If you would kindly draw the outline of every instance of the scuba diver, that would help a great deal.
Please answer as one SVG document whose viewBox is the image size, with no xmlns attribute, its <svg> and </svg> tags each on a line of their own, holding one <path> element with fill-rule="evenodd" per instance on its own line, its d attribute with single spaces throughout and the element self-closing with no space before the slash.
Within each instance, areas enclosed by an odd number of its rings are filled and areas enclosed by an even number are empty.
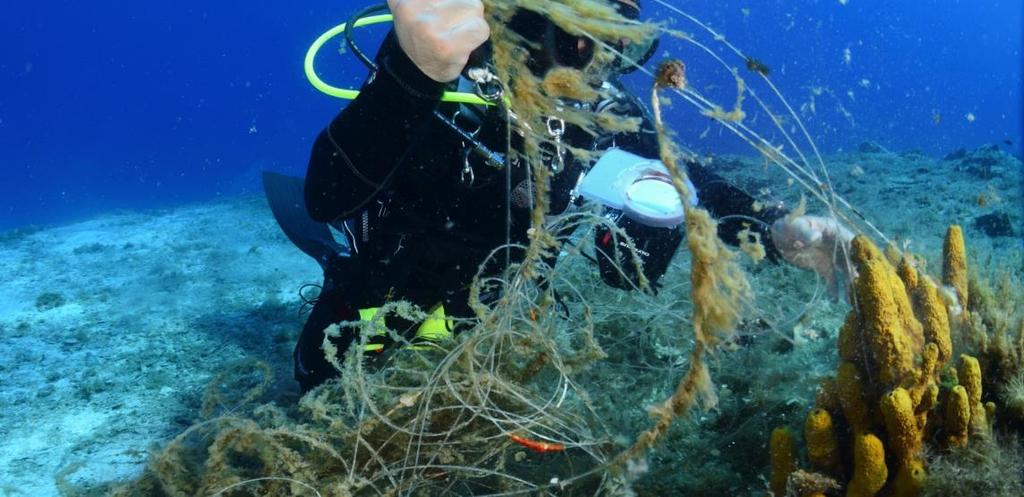
<svg viewBox="0 0 1024 497">
<path fill-rule="evenodd" d="M 405 331 L 411 342 L 445 336 L 452 332 L 452 317 L 469 317 L 469 285 L 495 248 L 527 243 L 532 201 L 528 167 L 492 150 L 509 150 L 517 145 L 499 105 L 487 108 L 441 101 L 443 91 L 472 84 L 464 75 L 480 50 L 490 36 L 481 0 L 387 0 L 395 22 L 372 62 L 373 69 L 358 95 L 315 139 L 305 180 L 265 172 L 264 181 L 272 211 L 285 233 L 301 250 L 315 258 L 324 270 L 324 282 L 294 351 L 295 377 L 304 392 L 339 374 L 326 360 L 322 348 L 326 326 L 343 321 L 369 320 L 382 303 L 403 299 L 429 310 L 430 317 L 419 324 L 388 319 L 389 328 Z M 844 275 L 834 261 L 832 247 L 853 237 L 836 222 L 811 216 L 788 217 L 780 204 L 756 210 L 754 197 L 716 175 L 705 166 L 694 162 L 686 165 L 694 197 L 720 221 L 719 237 L 735 246 L 743 228 L 760 234 L 770 260 L 783 259 L 837 282 Z M 593 191 L 608 190 L 595 173 L 603 162 L 639 161 L 658 156 L 657 134 L 643 102 L 628 93 L 612 74 L 601 88 L 608 98 L 592 105 L 594 111 L 643 118 L 639 132 L 596 137 L 551 118 L 546 131 L 574 147 L 597 151 L 614 150 L 593 165 L 573 159 L 569 150 L 550 153 L 553 171 L 549 215 L 563 214 L 589 196 L 578 191 L 589 182 Z M 644 215 L 642 206 L 615 205 L 612 220 L 630 235 L 643 262 L 643 271 L 654 289 L 683 238 L 681 201 L 672 189 L 675 216 Z M 591 63 L 596 48 L 593 40 L 569 34 L 538 13 L 523 10 L 514 16 L 509 27 L 536 44 L 530 49 L 530 69 L 539 75 L 556 66 L 584 69 Z M 597 229 L 595 243 L 601 276 L 606 283 L 624 289 L 636 288 L 636 274 L 608 230 Z M 609 0 L 625 18 L 637 19 L 641 10 L 637 0 Z M 354 330 L 331 339 L 341 355 L 358 337 Z M 386 335 L 372 338 L 366 350 L 381 351 L 392 343 Z M 509 248 L 512 263 L 523 255 Z M 502 267 L 488 269 L 488 274 L 500 274 Z M 484 303 L 496 295 L 482 295 Z M 645 51 L 649 59 L 655 45 Z"/>
</svg>

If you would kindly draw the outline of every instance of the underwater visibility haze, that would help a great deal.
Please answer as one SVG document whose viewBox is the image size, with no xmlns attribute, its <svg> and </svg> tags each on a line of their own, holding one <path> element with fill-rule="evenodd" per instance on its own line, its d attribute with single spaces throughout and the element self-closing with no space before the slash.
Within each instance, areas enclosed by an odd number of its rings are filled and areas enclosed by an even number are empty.
<svg viewBox="0 0 1024 497">
<path fill-rule="evenodd" d="M 0 36 L 5 48 L 0 55 L 0 143 L 4 148 L 0 228 L 68 221 L 108 209 L 162 206 L 253 190 L 260 168 L 302 172 L 315 131 L 334 114 L 342 103 L 311 91 L 302 73 L 302 57 L 312 38 L 368 4 L 347 0 L 336 2 L 306 2 L 299 8 L 281 9 L 238 2 L 133 5 L 121 3 L 85 7 L 70 1 L 10 5 Z M 909 3 L 816 1 L 799 3 L 770 1 L 753 3 L 672 2 L 703 19 L 770 66 L 780 86 L 795 105 L 815 100 L 816 136 L 825 150 L 850 149 L 870 139 L 894 150 L 919 149 L 935 157 L 957 148 L 1012 141 L 1006 151 L 1021 154 L 1021 5 L 1013 1 L 971 2 L 934 1 Z M 338 57 L 319 64 L 339 84 L 359 86 L 366 72 L 352 57 Z M 644 18 L 673 23 L 671 12 L 654 2 L 646 2 Z"/>
<path fill-rule="evenodd" d="M 635 131 L 637 122 L 593 110 L 604 94 L 592 83 L 627 65 L 615 42 L 659 43 L 644 66 L 621 77 L 623 87 L 647 107 L 658 146 L 656 172 L 679 209 L 673 244 L 657 281 L 646 281 L 652 261 L 629 229 L 590 199 L 578 209 L 548 213 L 559 184 L 560 167 L 533 167 L 519 191 L 506 184 L 510 204 L 525 194 L 525 229 L 515 260 L 499 249 L 466 287 L 466 315 L 439 317 L 429 303 L 404 301 L 401 287 L 360 319 L 326 328 L 328 337 L 357 332 L 357 347 L 339 353 L 324 338 L 323 354 L 341 376 L 303 395 L 293 378 L 292 352 L 323 283 L 322 268 L 285 237 L 264 197 L 263 171 L 302 177 L 319 132 L 349 103 L 313 89 L 302 64 L 312 41 L 370 4 L 348 0 L 291 6 L 244 2 L 112 3 L 42 2 L 9 4 L 0 23 L 0 331 L 0 495 L 547 495 L 1024 496 L 1024 76 L 1024 8 L 1019 1 L 753 1 L 643 0 L 639 20 L 626 19 L 602 0 L 483 0 L 494 43 L 489 67 L 503 93 L 489 104 L 515 114 L 506 125 L 515 147 L 496 151 L 510 167 L 567 157 L 595 168 L 603 153 L 562 143 L 551 119 L 594 136 Z M 596 43 L 594 63 L 538 73 L 522 55 L 531 44 L 509 25 L 524 9 L 545 15 L 560 30 Z M 314 58 L 316 75 L 335 86 L 359 89 L 370 72 L 340 35 L 327 41 Z M 771 246 L 758 213 L 776 206 L 826 232 L 788 249 L 822 248 L 814 261 Z M 408 342 L 394 323 L 457 322 L 455 337 L 373 354 L 372 336 Z M 697 171 L 706 170 L 746 193 L 742 215 L 705 207 Z M 388 21 L 357 28 L 353 40 L 372 57 L 389 31 Z M 358 222 L 321 229 L 353 240 Z M 621 241 L 604 260 L 598 232 Z"/>
</svg>

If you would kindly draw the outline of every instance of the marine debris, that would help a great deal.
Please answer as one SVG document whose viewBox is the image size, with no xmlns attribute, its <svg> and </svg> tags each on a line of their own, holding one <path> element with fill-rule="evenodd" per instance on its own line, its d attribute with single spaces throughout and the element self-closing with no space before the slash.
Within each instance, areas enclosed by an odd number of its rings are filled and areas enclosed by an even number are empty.
<svg viewBox="0 0 1024 497">
<path fill-rule="evenodd" d="M 770 72 L 770 68 L 765 64 L 759 60 L 752 57 L 748 57 L 746 61 L 746 65 L 747 69 L 763 76 L 768 76 Z"/>
</svg>

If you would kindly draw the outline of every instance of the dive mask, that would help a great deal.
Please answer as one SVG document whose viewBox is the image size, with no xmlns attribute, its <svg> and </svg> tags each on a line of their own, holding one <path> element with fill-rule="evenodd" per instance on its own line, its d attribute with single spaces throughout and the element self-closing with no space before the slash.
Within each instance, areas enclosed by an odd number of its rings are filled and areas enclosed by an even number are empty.
<svg viewBox="0 0 1024 497">
<path fill-rule="evenodd" d="M 659 43 L 658 37 L 642 42 L 632 42 L 627 44 L 619 40 L 610 45 L 621 55 L 617 60 L 618 74 L 629 74 L 646 64 L 653 56 L 657 50 Z M 635 20 L 639 18 L 640 10 L 638 4 L 629 4 L 618 0 L 615 5 L 618 13 L 626 19 Z"/>
</svg>

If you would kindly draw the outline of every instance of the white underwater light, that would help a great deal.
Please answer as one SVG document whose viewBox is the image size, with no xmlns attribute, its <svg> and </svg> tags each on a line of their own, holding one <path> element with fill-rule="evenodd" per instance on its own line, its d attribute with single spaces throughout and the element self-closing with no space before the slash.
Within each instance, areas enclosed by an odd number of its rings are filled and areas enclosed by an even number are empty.
<svg viewBox="0 0 1024 497">
<path fill-rule="evenodd" d="M 624 211 L 626 215 L 643 224 L 654 227 L 674 227 L 682 223 L 684 215 L 683 207 L 678 195 L 668 176 L 657 174 L 648 174 L 637 179 L 626 188 L 625 194 Z"/>
<path fill-rule="evenodd" d="M 586 175 L 580 185 L 579 192 L 583 197 L 624 212 L 628 217 L 647 226 L 671 228 L 677 226 L 683 222 L 684 211 L 682 203 L 673 185 L 667 168 L 658 160 L 644 158 L 620 149 L 609 149 Z M 696 188 L 687 179 L 687 185 L 690 192 L 689 202 L 692 206 L 697 204 Z"/>
</svg>

